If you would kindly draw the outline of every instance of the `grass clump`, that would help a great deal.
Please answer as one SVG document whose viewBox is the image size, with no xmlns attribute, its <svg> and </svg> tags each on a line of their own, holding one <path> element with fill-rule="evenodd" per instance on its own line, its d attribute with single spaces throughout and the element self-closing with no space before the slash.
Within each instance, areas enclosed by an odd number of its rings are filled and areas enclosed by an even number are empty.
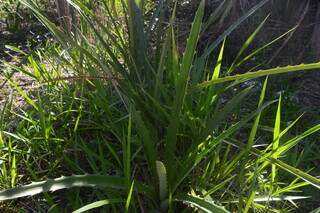
<svg viewBox="0 0 320 213">
<path fill-rule="evenodd" d="M 262 70 L 236 75 L 231 75 L 237 66 L 257 54 L 261 48 L 242 60 L 242 55 L 265 21 L 257 29 L 247 41 L 230 67 L 223 64 L 224 51 L 228 35 L 248 17 L 268 1 L 263 0 L 229 28 L 218 39 L 202 52 L 197 51 L 198 40 L 203 29 L 208 23 L 203 23 L 205 1 L 200 1 L 182 57 L 177 51 L 175 21 L 176 5 L 167 24 L 163 22 L 166 8 L 164 2 L 138 1 L 131 0 L 115 2 L 103 1 L 99 8 L 107 15 L 102 18 L 93 6 L 85 1 L 68 1 L 78 13 L 79 23 L 75 32 L 65 32 L 48 20 L 34 1 L 21 0 L 51 32 L 59 43 L 41 53 L 31 62 L 32 70 L 22 69 L 24 73 L 32 77 L 40 84 L 38 93 L 26 94 L 11 80 L 12 85 L 25 99 L 29 108 L 13 113 L 20 119 L 17 124 L 11 126 L 6 113 L 2 113 L 0 143 L 2 150 L 2 186 L 8 190 L 0 192 L 0 200 L 10 200 L 42 193 L 45 200 L 35 197 L 31 205 L 58 212 L 65 208 L 81 212 L 96 208 L 117 212 L 173 212 L 182 211 L 229 212 L 233 211 L 246 212 L 262 209 L 278 212 L 293 209 L 297 200 L 308 198 L 295 193 L 298 188 L 310 184 L 320 189 L 320 180 L 303 171 L 289 165 L 284 160 L 288 151 L 302 140 L 320 129 L 320 125 L 316 125 L 297 136 L 285 137 L 301 116 L 285 127 L 281 123 L 282 100 L 264 100 L 268 89 L 266 78 L 261 88 L 245 83 L 252 79 L 275 74 L 320 68 L 320 63 L 307 64 Z M 265 135 L 259 128 L 264 116 L 261 112 L 277 102 L 278 104 L 271 135 L 259 140 L 259 134 Z M 244 107 L 248 98 L 260 93 L 257 106 L 247 111 Z M 154 10 L 154 16 L 146 23 L 144 19 L 147 8 Z M 16 187 L 16 182 L 27 182 L 31 179 L 36 182 Z M 282 173 L 290 173 L 290 178 L 282 179 Z M 84 191 L 81 187 L 93 187 L 93 190 Z M 10 98 L 4 111 L 10 110 Z M 217 58 L 212 56 L 218 46 Z M 209 66 L 214 58 L 214 67 Z M 59 190 L 60 194 L 50 193 Z M 157 38 L 153 33 L 158 32 Z"/>
</svg>

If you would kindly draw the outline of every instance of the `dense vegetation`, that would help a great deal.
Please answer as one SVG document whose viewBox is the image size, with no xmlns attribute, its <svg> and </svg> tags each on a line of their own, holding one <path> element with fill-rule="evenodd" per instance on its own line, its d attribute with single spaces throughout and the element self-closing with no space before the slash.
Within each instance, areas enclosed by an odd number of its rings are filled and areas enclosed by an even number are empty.
<svg viewBox="0 0 320 213">
<path fill-rule="evenodd" d="M 50 34 L 42 42 L 29 38 L 26 42 L 42 43 L 21 48 L 10 41 L 5 47 L 10 54 L 19 58 L 18 62 L 12 59 L 2 60 L 0 89 L 5 95 L 1 96 L 0 131 L 0 208 L 7 212 L 82 212 L 94 209 L 105 212 L 293 212 L 317 209 L 320 184 L 317 133 L 320 129 L 319 118 L 312 110 L 301 113 L 299 105 L 294 104 L 288 73 L 315 72 L 320 68 L 320 62 L 277 67 L 267 67 L 272 63 L 263 63 L 274 56 L 266 51 L 291 36 L 296 27 L 284 31 L 260 45 L 254 44 L 271 17 L 258 12 L 270 2 L 266 0 L 256 1 L 229 25 L 220 28 L 236 5 L 235 1 L 217 1 L 216 6 L 210 8 L 210 1 L 181 2 L 177 1 L 110 0 L 96 1 L 81 0 L 67 1 L 58 5 L 59 20 L 53 19 L 55 5 L 33 0 L 7 1 L 0 13 L 7 15 L 7 30 L 14 32 L 22 28 L 22 23 L 44 25 Z M 237 37 L 234 33 L 253 16 L 259 13 L 261 17 L 239 48 L 231 45 Z M 182 17 L 189 13 L 192 24 L 187 27 L 180 26 Z M 27 89 L 16 76 L 17 72 L 33 86 Z M 208 31 L 219 25 L 215 38 L 208 39 Z M 9 13 L 7 9 L 24 11 L 24 16 Z"/>
</svg>

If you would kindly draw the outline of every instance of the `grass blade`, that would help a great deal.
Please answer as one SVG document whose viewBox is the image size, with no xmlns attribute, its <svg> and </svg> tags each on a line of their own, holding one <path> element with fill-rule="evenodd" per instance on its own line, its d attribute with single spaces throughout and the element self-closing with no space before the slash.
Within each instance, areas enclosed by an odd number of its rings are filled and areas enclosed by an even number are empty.
<svg viewBox="0 0 320 213">
<path fill-rule="evenodd" d="M 278 104 L 278 108 L 277 109 L 275 122 L 273 134 L 273 141 L 272 150 L 274 151 L 278 149 L 279 145 L 280 138 L 279 137 L 280 133 L 281 115 L 281 94 L 279 100 Z M 276 169 L 275 165 L 272 165 L 271 178 L 271 182 L 273 183 L 275 182 L 276 174 Z M 277 155 L 273 155 L 274 158 L 277 158 Z"/>
<path fill-rule="evenodd" d="M 260 24 L 256 29 L 249 37 L 243 45 L 237 55 L 232 64 L 227 72 L 227 73 L 231 73 L 234 70 L 235 66 L 235 65 L 240 57 L 253 41 L 256 36 L 260 31 L 269 17 L 271 15 L 268 15 Z"/>
<path fill-rule="evenodd" d="M 230 81 L 243 80 L 247 80 L 256 78 L 269 75 L 279 74 L 293 72 L 308 70 L 312 70 L 319 69 L 320 67 L 320 62 L 316 62 L 318 63 L 303 64 L 290 66 L 273 68 L 264 70 L 260 70 L 255 72 L 249 72 L 242 74 L 224 77 L 217 79 L 209 81 L 204 82 L 197 85 L 193 88 L 191 89 L 198 89 L 221 83 Z"/>
<path fill-rule="evenodd" d="M 220 74 L 222 62 L 224 50 L 225 44 L 225 39 L 221 47 L 217 61 L 212 75 L 211 80 L 213 80 L 218 79 Z M 202 109 L 206 112 L 212 103 L 213 103 L 216 96 L 215 92 L 215 88 L 213 84 L 212 86 L 209 87 L 209 89 L 208 94 L 206 98 L 206 102 L 203 107 Z"/>
<path fill-rule="evenodd" d="M 261 115 L 261 111 L 260 113 L 258 113 L 253 124 L 246 147 L 239 155 L 239 156 L 243 157 L 243 159 L 240 165 L 239 180 L 240 185 L 241 189 L 244 185 L 245 181 L 245 170 L 246 164 L 248 160 L 248 157 L 250 150 L 254 143 L 260 120 Z M 264 82 L 262 90 L 260 96 L 259 100 L 258 107 L 261 107 L 264 101 L 266 90 L 268 80 L 268 76 Z M 255 194 L 251 193 L 250 194 L 249 198 L 247 201 L 245 207 L 244 212 L 247 212 L 250 206 L 253 201 Z M 243 206 L 243 197 L 241 193 L 240 192 L 239 201 L 239 209 L 242 210 Z"/>
<path fill-rule="evenodd" d="M 132 197 L 134 186 L 134 181 L 133 181 L 130 188 L 127 198 L 125 207 L 125 211 L 126 213 L 129 212 L 130 205 L 131 203 Z"/>
<path fill-rule="evenodd" d="M 244 58 L 234 65 L 234 69 L 238 67 L 255 56 L 263 50 L 272 45 L 283 38 L 289 34 L 291 34 L 297 27 L 297 26 L 291 29 L 279 36 L 262 46 L 255 50 L 253 52 L 246 56 Z"/>
<path fill-rule="evenodd" d="M 101 206 L 112 204 L 124 202 L 122 199 L 118 199 L 117 198 L 113 199 L 107 199 L 94 202 L 84 206 L 72 212 L 75 213 L 80 213 L 85 212 L 96 208 L 103 207 Z"/>
<path fill-rule="evenodd" d="M 174 184 L 173 190 L 174 192 L 177 188 L 182 182 L 199 163 L 219 144 L 223 142 L 223 141 L 245 125 L 246 124 L 259 113 L 261 112 L 267 107 L 275 102 L 276 101 L 271 101 L 264 104 L 256 110 L 248 115 L 238 122 L 230 127 L 222 133 L 216 137 L 212 138 L 212 141 L 205 141 L 199 144 L 199 145 L 192 148 L 190 150 L 186 155 L 185 159 L 182 160 L 183 163 L 181 168 L 179 168 L 180 174 L 176 178 Z M 198 147 L 199 147 L 203 144 L 207 144 L 205 149 L 200 152 L 199 153 Z"/>
<path fill-rule="evenodd" d="M 211 201 L 208 201 L 204 199 L 190 195 L 186 194 L 182 194 L 177 196 L 174 198 L 175 201 L 182 202 L 189 205 L 194 208 L 198 210 L 209 213 L 230 213 L 222 206 L 220 206 Z"/>
<path fill-rule="evenodd" d="M 201 28 L 201 25 L 204 13 L 204 5 L 205 1 L 202 0 L 198 9 L 193 23 L 187 44 L 187 46 L 183 57 L 179 75 L 178 80 L 177 78 L 176 95 L 175 100 L 173 106 L 172 114 L 172 118 L 169 125 L 168 130 L 166 141 L 165 154 L 165 162 L 168 170 L 169 182 L 172 178 L 173 170 L 172 166 L 173 164 L 177 138 L 177 134 L 179 126 L 179 119 L 184 100 L 186 93 L 186 89 L 188 81 L 188 78 L 192 63 L 195 54 L 195 50 Z"/>
<path fill-rule="evenodd" d="M 253 14 L 270 0 L 262 0 L 248 11 L 248 12 L 235 22 L 222 34 L 216 39 L 216 41 L 211 44 L 204 52 L 202 56 L 204 57 L 208 57 L 211 53 L 224 39 L 240 25 L 249 17 Z"/>
<path fill-rule="evenodd" d="M 133 117 L 135 122 L 137 126 L 137 130 L 142 140 L 142 144 L 145 151 L 148 164 L 150 172 L 154 175 L 154 178 L 156 175 L 156 163 L 157 153 L 154 139 L 150 136 L 150 132 L 148 128 L 145 123 L 142 119 L 141 114 L 140 112 L 134 112 Z"/>
</svg>

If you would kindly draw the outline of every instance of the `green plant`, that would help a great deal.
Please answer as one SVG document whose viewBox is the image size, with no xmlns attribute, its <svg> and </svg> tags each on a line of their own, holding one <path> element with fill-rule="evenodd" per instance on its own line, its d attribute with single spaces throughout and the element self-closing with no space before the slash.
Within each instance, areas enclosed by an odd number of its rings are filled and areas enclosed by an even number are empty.
<svg viewBox="0 0 320 213">
<path fill-rule="evenodd" d="M 86 174 L 46 180 L 0 192 L 0 201 L 74 187 L 98 187 L 95 193 L 100 200 L 79 209 L 78 212 L 110 204 L 110 211 L 156 211 L 161 212 L 192 211 L 189 207 L 208 212 L 229 212 L 225 209 L 247 212 L 251 209 L 269 208 L 271 212 L 284 208 L 282 201 L 307 198 L 302 196 L 282 196 L 310 183 L 320 189 L 320 180 L 281 161 L 281 157 L 304 138 L 318 131 L 319 124 L 292 138 L 283 138 L 298 121 L 300 117 L 284 129 L 281 128 L 281 98 L 279 99 L 273 134 L 268 145 L 256 148 L 256 141 L 263 110 L 278 101 L 265 102 L 267 79 L 263 85 L 257 108 L 246 114 L 241 106 L 254 92 L 253 86 L 244 86 L 243 82 L 259 77 L 289 72 L 319 68 L 320 63 L 275 68 L 236 75 L 230 75 L 237 66 L 258 53 L 260 49 L 241 60 L 242 55 L 265 21 L 261 24 L 244 45 L 230 69 L 224 69 L 223 64 L 224 47 L 227 43 L 227 36 L 248 17 L 268 1 L 262 1 L 229 28 L 213 43 L 201 53 L 196 48 L 202 29 L 205 1 L 201 1 L 194 19 L 183 56 L 178 55 L 174 26 L 176 5 L 173 9 L 171 17 L 165 31 L 155 42 L 149 32 L 163 28 L 163 23 L 149 27 L 153 30 L 145 30 L 144 12 L 150 1 L 121 0 L 121 10 L 114 14 L 107 1 L 103 1 L 103 7 L 108 15 L 106 26 L 85 1 L 68 1 L 79 13 L 81 21 L 76 38 L 64 33 L 43 15 L 34 1 L 21 0 L 51 32 L 60 43 L 62 50 L 58 47 L 41 55 L 51 62 L 51 71 L 39 61 L 29 58 L 33 71 L 21 70 L 43 84 L 44 96 L 39 92 L 34 98 L 23 92 L 15 82 L 11 81 L 12 86 L 18 90 L 32 108 L 21 115 L 20 131 L 13 133 L 4 131 L 6 143 L 11 140 L 22 141 L 32 147 L 31 152 L 40 153 L 50 150 L 50 155 L 63 155 L 64 146 L 60 142 L 69 142 L 74 151 L 55 164 L 48 162 L 50 172 L 54 172 L 58 163 L 67 162 L 66 168 L 71 168 L 72 172 L 85 173 L 89 170 L 93 175 Z M 279 169 L 293 174 L 294 180 L 283 185 Z M 214 68 L 207 66 L 213 52 L 220 44 L 220 50 Z M 71 199 L 78 198 L 73 205 L 78 207 L 82 204 L 80 191 L 73 194 Z M 74 76 L 62 77 L 64 69 L 73 71 Z M 27 168 L 36 180 L 38 175 L 36 168 Z M 163 4 L 159 4 L 159 13 L 154 19 L 163 15 Z M 242 131 L 248 138 L 246 143 L 240 140 Z M 47 193 L 46 197 L 47 203 L 55 203 Z M 82 164 L 83 160 L 84 154 L 87 168 Z M 40 158 L 50 160 L 53 156 Z M 36 145 L 38 139 L 43 145 Z M 247 128 L 253 120 L 252 128 Z M 127 24 L 124 29 L 122 22 Z M 77 82 L 69 83 L 64 80 Z"/>
</svg>

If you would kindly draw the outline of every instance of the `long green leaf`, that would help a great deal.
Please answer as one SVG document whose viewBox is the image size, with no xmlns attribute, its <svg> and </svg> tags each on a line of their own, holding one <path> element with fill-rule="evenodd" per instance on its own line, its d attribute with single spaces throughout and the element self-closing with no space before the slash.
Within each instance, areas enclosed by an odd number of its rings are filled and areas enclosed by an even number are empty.
<svg viewBox="0 0 320 213">
<path fill-rule="evenodd" d="M 125 179 L 120 177 L 115 177 L 104 175 L 74 175 L 74 176 L 55 178 L 57 179 L 50 179 L 45 181 L 39 182 L 35 182 L 28 185 L 25 185 L 11 189 L 0 192 L 0 201 L 19 198 L 21 197 L 32 196 L 40 193 L 49 192 L 53 192 L 58 190 L 71 188 L 76 187 L 102 187 L 118 189 L 126 189 L 127 185 Z M 137 188 L 143 192 L 150 192 L 148 188 L 140 184 Z"/>
<path fill-rule="evenodd" d="M 140 135 L 142 144 L 145 151 L 146 156 L 150 172 L 155 176 L 156 176 L 156 165 L 157 153 L 155 145 L 155 139 L 151 137 L 149 128 L 148 127 L 142 119 L 141 112 L 134 111 L 133 118 L 137 127 L 138 134 Z"/>
<path fill-rule="evenodd" d="M 271 101 L 264 104 L 260 107 L 238 122 L 230 127 L 226 130 L 216 137 L 210 139 L 209 144 L 207 140 L 203 142 L 197 146 L 191 148 L 186 156 L 182 161 L 181 167 L 179 170 L 179 174 L 176 178 L 174 184 L 173 190 L 174 192 L 177 188 L 182 182 L 199 163 L 210 153 L 211 153 L 214 148 L 223 141 L 241 128 L 246 124 L 259 113 L 261 112 L 267 107 L 275 102 L 276 101 Z M 197 148 L 203 144 L 207 144 L 206 145 L 205 149 L 200 152 L 201 151 Z M 208 137 L 210 136 L 209 134 Z"/>
<path fill-rule="evenodd" d="M 216 204 L 212 201 L 209 201 L 202 198 L 186 194 L 182 194 L 177 196 L 174 198 L 175 201 L 182 202 L 189 205 L 194 208 L 201 211 L 209 213 L 230 213 L 224 207 Z"/>
<path fill-rule="evenodd" d="M 160 201 L 164 201 L 167 197 L 168 188 L 167 183 L 167 174 L 166 169 L 164 165 L 161 161 L 156 161 L 156 165 L 158 178 L 159 182 L 159 195 Z"/>
<path fill-rule="evenodd" d="M 243 45 L 237 55 L 233 62 L 228 71 L 228 73 L 231 73 L 234 69 L 237 62 L 240 57 L 253 41 L 256 36 L 260 31 L 264 25 L 267 20 L 269 16 L 269 14 L 260 24 L 256 29 L 249 37 Z"/>
<path fill-rule="evenodd" d="M 129 29 L 130 47 L 131 53 L 133 57 L 135 64 L 137 68 L 137 78 L 141 79 L 143 77 L 149 77 L 151 73 L 149 73 L 147 69 L 146 46 L 146 40 L 144 32 L 143 7 L 142 9 L 141 1 L 133 0 L 128 0 L 129 23 Z"/>
<path fill-rule="evenodd" d="M 302 171 L 299 169 L 291 166 L 281 161 L 270 156 L 264 156 L 264 153 L 258 149 L 256 148 L 252 148 L 250 152 L 255 155 L 265 159 L 266 160 L 270 163 L 273 164 L 299 178 L 300 178 L 310 184 L 320 189 L 320 179 L 313 176 L 307 173 Z M 230 143 L 234 146 L 238 148 L 241 148 L 245 146 L 237 141 L 237 144 L 233 143 Z"/>
<path fill-rule="evenodd" d="M 279 160 L 270 157 L 266 159 L 271 163 L 274 164 L 280 168 L 302 179 L 314 186 L 320 189 L 320 179 L 308 174 L 308 173 L 302 171 L 283 162 Z M 257 151 L 256 149 L 255 152 Z"/>
<path fill-rule="evenodd" d="M 277 111 L 276 116 L 274 128 L 273 135 L 273 141 L 272 150 L 275 151 L 279 146 L 280 139 L 279 137 L 281 129 L 280 130 L 281 118 L 281 94 L 280 96 Z M 275 182 L 276 174 L 276 169 L 275 165 L 272 165 L 271 178 L 272 183 Z M 273 155 L 274 158 L 277 158 L 277 155 Z"/>
<path fill-rule="evenodd" d="M 320 67 L 320 62 L 316 62 L 318 63 L 303 64 L 291 66 L 273 68 L 264 70 L 260 70 L 255 72 L 250 72 L 242 74 L 224 77 L 217 79 L 204 82 L 197 85 L 192 89 L 198 89 L 221 83 L 230 81 L 243 80 L 247 80 L 256 78 L 269 75 L 279 74 L 293 72 L 299 71 L 310 70 L 319 69 Z"/>
<path fill-rule="evenodd" d="M 202 131 L 200 141 L 202 141 L 210 135 L 218 126 L 222 122 L 227 119 L 227 116 L 231 113 L 242 103 L 243 103 L 246 98 L 248 98 L 248 94 L 249 94 L 252 88 L 253 87 L 248 87 L 240 92 L 225 104 L 224 103 L 225 106 L 220 110 L 215 113 L 214 114 L 211 119 L 209 119 L 206 125 L 206 128 Z"/>
<path fill-rule="evenodd" d="M 134 187 L 134 181 L 133 181 L 130 188 L 126 201 L 125 209 L 125 213 L 128 213 L 129 211 L 130 205 L 132 200 L 132 196 Z"/>
<path fill-rule="evenodd" d="M 270 157 L 279 156 L 282 154 L 283 154 L 299 143 L 300 141 L 306 137 L 319 131 L 320 131 L 320 124 L 317 124 L 304 132 L 301 134 L 283 143 L 284 144 L 271 152 L 267 154 L 264 152 L 264 157 L 258 160 L 261 162 L 265 161 L 267 157 Z M 268 163 L 269 162 L 265 162 L 263 167 L 265 167 Z M 280 137 L 279 136 L 276 140 L 279 138 L 282 138 Z M 281 136 L 281 132 L 280 135 Z"/>
<path fill-rule="evenodd" d="M 80 213 L 84 212 L 97 208 L 102 207 L 102 206 L 111 204 L 124 202 L 124 200 L 122 199 L 104 199 L 106 200 L 102 200 L 91 203 L 80 208 L 72 212 L 75 213 Z"/>
<path fill-rule="evenodd" d="M 217 61 L 215 65 L 215 67 L 213 73 L 211 77 L 211 80 L 214 80 L 219 78 L 221 70 L 223 55 L 224 54 L 225 40 L 222 44 Z M 206 98 L 206 102 L 202 108 L 205 112 L 207 112 L 209 107 L 211 106 L 217 96 L 216 95 L 215 89 L 214 85 L 213 85 L 209 87 L 209 90 Z"/>
<path fill-rule="evenodd" d="M 275 38 L 269 42 L 253 51 L 253 52 L 246 56 L 241 60 L 234 65 L 234 69 L 238 67 L 255 56 L 261 52 L 268 47 L 272 46 L 272 45 L 286 36 L 291 33 L 297 28 L 295 27 L 294 27 L 281 35 Z"/>
<path fill-rule="evenodd" d="M 260 120 L 261 115 L 261 111 L 260 113 L 258 113 L 253 124 L 249 137 L 248 142 L 245 149 L 239 154 L 240 158 L 243 157 L 243 159 L 240 165 L 239 179 L 240 187 L 244 187 L 243 186 L 245 182 L 245 170 L 248 160 L 248 158 L 249 152 L 254 143 Z M 260 96 L 258 106 L 259 108 L 263 104 L 265 96 L 268 79 L 268 77 L 267 77 L 264 82 Z M 247 212 L 250 206 L 253 201 L 255 194 L 251 192 L 248 194 L 250 194 L 249 198 L 246 203 L 245 207 L 244 212 Z M 243 198 L 242 193 L 240 193 L 239 200 L 239 209 L 242 210 L 243 208 Z M 253 191 L 253 190 L 254 189 L 250 190 Z"/>
<path fill-rule="evenodd" d="M 180 71 L 177 82 L 176 91 L 176 95 L 175 100 L 173 106 L 172 114 L 172 118 L 169 125 L 168 130 L 166 141 L 165 154 L 165 161 L 168 171 L 168 175 L 170 180 L 172 178 L 173 170 L 173 163 L 174 155 L 176 148 L 177 135 L 179 126 L 179 119 L 184 100 L 186 93 L 186 86 L 187 88 L 189 74 L 195 53 L 195 51 L 201 28 L 201 25 L 204 13 L 204 0 L 202 0 L 198 9 L 194 20 L 188 40 L 186 49 L 183 58 Z"/>
<path fill-rule="evenodd" d="M 261 1 L 253 7 L 244 15 L 235 22 L 222 34 L 205 50 L 202 56 L 207 57 L 208 57 L 217 46 L 230 34 L 240 25 L 249 17 L 253 14 L 260 8 L 268 2 L 270 0 L 263 0 Z"/>
<path fill-rule="evenodd" d="M 293 147 L 297 144 L 303 139 L 308 136 L 317 132 L 320 131 L 320 124 L 319 124 L 317 125 L 316 125 L 299 135 L 290 140 L 286 142 L 276 150 L 275 154 L 278 155 L 279 155 L 287 151 Z"/>
</svg>

